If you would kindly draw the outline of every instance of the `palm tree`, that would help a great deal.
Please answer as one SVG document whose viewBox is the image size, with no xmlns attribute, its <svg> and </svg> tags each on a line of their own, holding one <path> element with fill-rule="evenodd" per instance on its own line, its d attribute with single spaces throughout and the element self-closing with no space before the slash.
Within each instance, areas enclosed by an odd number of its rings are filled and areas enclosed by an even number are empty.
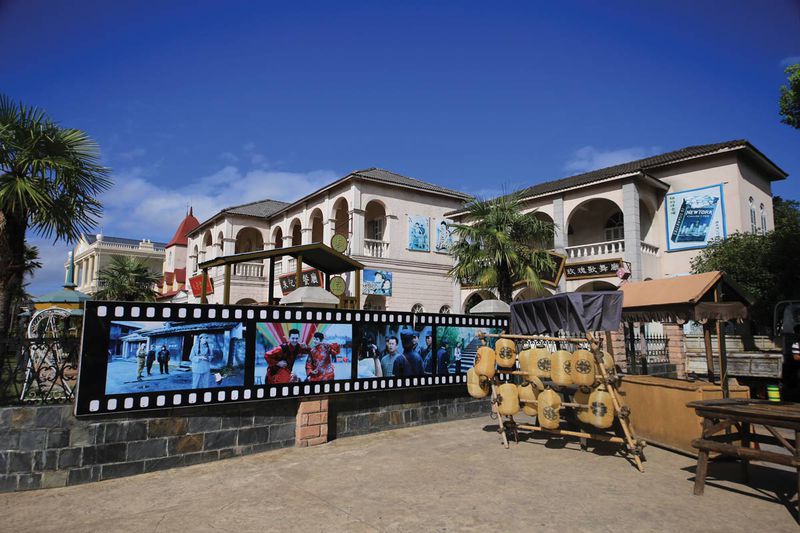
<svg viewBox="0 0 800 533">
<path fill-rule="evenodd" d="M 10 324 L 10 310 L 12 299 L 21 290 L 25 271 L 25 240 L 28 229 L 45 238 L 53 237 L 55 241 L 73 241 L 93 226 L 101 213 L 101 205 L 97 197 L 112 184 L 108 177 L 109 170 L 99 164 L 99 148 L 83 131 L 59 126 L 41 110 L 12 102 L 8 97 L 0 95 L 0 338 L 6 337 Z"/>
<path fill-rule="evenodd" d="M 100 289 L 95 296 L 97 300 L 118 301 L 154 301 L 156 294 L 154 288 L 161 276 L 149 270 L 146 265 L 134 258 L 125 256 L 113 256 L 108 268 L 100 270 L 98 277 L 98 284 Z"/>
<path fill-rule="evenodd" d="M 511 304 L 514 284 L 523 281 L 530 287 L 540 290 L 542 286 L 539 274 L 553 269 L 554 265 L 545 248 L 547 243 L 551 241 L 555 227 L 553 223 L 538 218 L 535 211 L 522 213 L 521 195 L 517 192 L 490 200 L 475 199 L 466 206 L 466 224 L 453 224 L 454 243 L 450 250 L 457 262 L 447 275 L 460 282 L 468 281 L 482 287 L 497 290 L 500 300 Z"/>
</svg>

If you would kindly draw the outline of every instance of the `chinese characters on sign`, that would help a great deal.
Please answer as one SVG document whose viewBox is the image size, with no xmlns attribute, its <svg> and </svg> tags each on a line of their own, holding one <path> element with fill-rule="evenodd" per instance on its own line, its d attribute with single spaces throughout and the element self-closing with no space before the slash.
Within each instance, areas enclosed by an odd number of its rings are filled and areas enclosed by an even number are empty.
<svg viewBox="0 0 800 533">
<path fill-rule="evenodd" d="M 189 278 L 189 283 L 194 297 L 200 297 L 202 294 L 202 274 L 198 274 L 200 275 L 193 276 Z M 213 280 L 208 276 L 206 286 L 206 294 L 209 295 L 214 293 Z"/>
<path fill-rule="evenodd" d="M 724 205 L 722 184 L 708 187 L 666 194 L 667 247 L 669 251 L 703 248 L 712 240 L 726 237 Z"/>
<path fill-rule="evenodd" d="M 578 279 L 582 279 L 597 278 L 615 276 L 620 264 L 621 259 L 617 258 L 576 264 L 567 265 L 565 269 L 567 279 L 571 280 Z"/>
<path fill-rule="evenodd" d="M 305 286 L 318 287 L 322 286 L 322 276 L 319 270 L 315 269 L 307 269 L 302 272 L 301 277 L 301 286 Z M 280 288 L 285 296 L 297 288 L 296 285 L 296 276 L 293 272 L 292 274 L 287 274 L 279 277 Z"/>
</svg>

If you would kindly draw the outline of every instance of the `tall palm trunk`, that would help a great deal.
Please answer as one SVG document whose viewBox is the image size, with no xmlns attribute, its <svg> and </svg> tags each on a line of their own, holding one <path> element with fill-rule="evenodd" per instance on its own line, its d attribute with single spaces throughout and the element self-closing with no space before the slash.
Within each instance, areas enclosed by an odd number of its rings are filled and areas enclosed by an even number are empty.
<svg viewBox="0 0 800 533">
<path fill-rule="evenodd" d="M 25 266 L 25 233 L 27 225 L 27 217 L 13 214 L 0 210 L 0 340 L 7 338 L 13 318 L 11 314 L 11 308 L 14 295 L 18 294 L 22 286 Z"/>
<path fill-rule="evenodd" d="M 510 271 L 507 266 L 500 266 L 498 269 L 497 287 L 499 299 L 506 303 L 511 304 L 513 300 L 513 280 Z"/>
</svg>

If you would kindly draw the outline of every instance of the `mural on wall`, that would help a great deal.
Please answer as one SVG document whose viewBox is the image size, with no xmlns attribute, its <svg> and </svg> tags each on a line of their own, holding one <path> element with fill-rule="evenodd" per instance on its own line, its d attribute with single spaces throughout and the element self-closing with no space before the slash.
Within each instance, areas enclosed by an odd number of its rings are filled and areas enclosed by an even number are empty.
<svg viewBox="0 0 800 533">
<path fill-rule="evenodd" d="M 365 295 L 392 296 L 392 282 L 393 284 L 392 272 L 383 270 L 364 269 L 362 272 L 362 294 Z"/>
<path fill-rule="evenodd" d="M 430 375 L 434 373 L 435 365 L 433 347 L 432 330 L 431 326 L 415 328 L 411 325 L 396 324 L 398 325 L 368 325 L 363 328 L 358 361 L 358 378 L 389 377 L 408 377 Z"/>
<path fill-rule="evenodd" d="M 107 394 L 213 388 L 217 387 L 242 386 L 244 382 L 245 348 L 243 335 L 244 327 L 241 322 L 215 322 L 193 323 L 169 322 L 111 322 L 112 332 L 120 325 L 126 326 L 130 331 L 119 338 L 119 342 L 109 343 L 105 390 Z"/>
<path fill-rule="evenodd" d="M 666 194 L 667 251 L 674 251 L 703 248 L 712 240 L 726 237 L 726 226 L 723 195 L 723 184 Z"/>
<path fill-rule="evenodd" d="M 437 374 L 461 374 L 466 373 L 468 369 L 474 366 L 475 358 L 478 348 L 484 345 L 494 348 L 496 337 L 481 337 L 483 333 L 497 334 L 502 332 L 502 328 L 483 328 L 448 326 L 436 326 L 436 348 Z"/>
<path fill-rule="evenodd" d="M 348 324 L 258 322 L 256 326 L 256 348 L 255 385 L 339 380 L 351 378 L 352 326 Z"/>
<path fill-rule="evenodd" d="M 449 253 L 450 248 L 453 244 L 454 236 L 452 226 L 451 228 L 452 221 L 445 219 L 440 219 L 435 221 L 436 231 L 436 238 L 435 251 L 438 253 Z"/>
<path fill-rule="evenodd" d="M 414 251 L 430 251 L 430 245 L 429 230 L 430 218 L 422 216 L 408 215 L 408 249 Z"/>
</svg>

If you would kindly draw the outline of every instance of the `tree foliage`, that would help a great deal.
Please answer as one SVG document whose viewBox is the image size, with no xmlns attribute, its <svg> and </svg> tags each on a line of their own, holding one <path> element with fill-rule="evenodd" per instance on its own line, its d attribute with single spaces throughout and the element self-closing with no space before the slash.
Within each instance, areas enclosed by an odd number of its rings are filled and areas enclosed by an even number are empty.
<svg viewBox="0 0 800 533">
<path fill-rule="evenodd" d="M 466 223 L 453 225 L 454 244 L 450 250 L 457 264 L 448 272 L 450 277 L 461 282 L 468 281 L 484 288 L 496 289 L 500 299 L 511 304 L 514 283 L 525 282 L 531 287 L 539 290 L 542 286 L 539 274 L 555 267 L 547 252 L 545 244 L 552 240 L 555 225 L 537 217 L 535 211 L 523 213 L 520 193 L 513 193 L 490 200 L 474 200 L 466 206 Z"/>
<path fill-rule="evenodd" d="M 787 84 L 780 87 L 780 94 L 779 105 L 783 123 L 800 130 L 800 64 L 795 64 L 787 67 L 786 72 L 787 76 Z"/>
<path fill-rule="evenodd" d="M 101 205 L 97 197 L 111 185 L 107 169 L 99 164 L 99 148 L 83 131 L 60 126 L 39 109 L 15 103 L 5 96 L 0 95 L 0 339 L 8 331 L 12 298 L 22 287 L 25 270 L 25 240 L 28 229 L 43 237 L 67 241 L 75 240 L 94 225 L 101 212 Z"/>
<path fill-rule="evenodd" d="M 95 296 L 97 300 L 116 301 L 154 301 L 156 295 L 154 286 L 161 279 L 159 275 L 149 270 L 146 265 L 134 258 L 126 256 L 113 256 L 110 265 L 105 269 L 100 270 L 98 280 L 100 289 Z"/>
<path fill-rule="evenodd" d="M 773 203 L 775 230 L 764 234 L 735 233 L 726 239 L 713 242 L 692 260 L 692 272 L 697 273 L 720 270 L 725 272 L 756 300 L 751 310 L 753 318 L 761 327 L 771 326 L 774 307 L 777 302 L 787 299 L 800 299 L 800 271 L 797 267 L 800 262 L 800 203 L 775 197 Z"/>
</svg>

